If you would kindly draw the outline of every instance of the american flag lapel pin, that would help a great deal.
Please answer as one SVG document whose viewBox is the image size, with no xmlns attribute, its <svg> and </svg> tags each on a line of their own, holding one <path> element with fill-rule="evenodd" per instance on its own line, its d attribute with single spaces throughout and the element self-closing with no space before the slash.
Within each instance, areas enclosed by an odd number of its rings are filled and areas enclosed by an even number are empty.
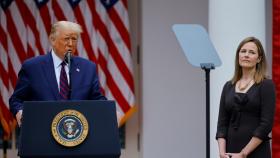
<svg viewBox="0 0 280 158">
<path fill-rule="evenodd" d="M 80 72 L 80 69 L 78 68 L 75 70 L 78 72 Z"/>
</svg>

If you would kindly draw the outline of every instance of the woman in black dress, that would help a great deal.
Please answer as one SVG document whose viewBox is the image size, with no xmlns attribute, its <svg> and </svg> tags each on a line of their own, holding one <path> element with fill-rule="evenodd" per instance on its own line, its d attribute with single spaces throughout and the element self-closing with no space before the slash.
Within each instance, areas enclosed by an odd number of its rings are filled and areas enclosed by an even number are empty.
<svg viewBox="0 0 280 158">
<path fill-rule="evenodd" d="M 267 65 L 264 50 L 259 40 L 254 37 L 248 37 L 241 42 L 237 48 L 235 60 L 235 70 L 233 78 L 224 85 L 220 101 L 219 117 L 218 120 L 216 138 L 218 142 L 220 158 L 271 158 L 270 143 L 269 133 L 271 132 L 274 117 L 275 107 L 275 89 L 273 81 L 266 77 L 266 69 Z"/>
</svg>

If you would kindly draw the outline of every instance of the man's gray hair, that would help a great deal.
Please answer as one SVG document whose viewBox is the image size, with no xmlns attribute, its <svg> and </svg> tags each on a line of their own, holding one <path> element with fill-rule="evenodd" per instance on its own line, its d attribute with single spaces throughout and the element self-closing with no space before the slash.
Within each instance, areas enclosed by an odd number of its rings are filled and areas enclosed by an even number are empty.
<svg viewBox="0 0 280 158">
<path fill-rule="evenodd" d="M 59 21 L 57 22 L 52 25 L 49 37 L 51 38 L 55 38 L 58 34 L 58 31 L 57 31 L 59 28 L 70 29 L 77 33 L 79 36 L 81 32 L 82 33 L 83 31 L 80 25 L 76 23 L 68 21 Z"/>
</svg>

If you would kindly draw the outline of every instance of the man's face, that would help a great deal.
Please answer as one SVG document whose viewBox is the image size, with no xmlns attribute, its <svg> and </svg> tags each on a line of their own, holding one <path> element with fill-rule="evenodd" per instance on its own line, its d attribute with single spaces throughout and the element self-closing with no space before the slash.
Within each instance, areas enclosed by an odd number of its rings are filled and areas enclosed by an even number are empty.
<svg viewBox="0 0 280 158">
<path fill-rule="evenodd" d="M 69 51 L 70 51 L 74 54 L 76 50 L 77 46 L 78 37 L 78 33 L 70 29 L 66 28 L 58 28 L 57 33 L 57 35 L 52 39 L 51 40 L 51 44 L 54 50 L 54 51 L 57 55 L 59 57 L 63 60 L 66 52 Z"/>
</svg>

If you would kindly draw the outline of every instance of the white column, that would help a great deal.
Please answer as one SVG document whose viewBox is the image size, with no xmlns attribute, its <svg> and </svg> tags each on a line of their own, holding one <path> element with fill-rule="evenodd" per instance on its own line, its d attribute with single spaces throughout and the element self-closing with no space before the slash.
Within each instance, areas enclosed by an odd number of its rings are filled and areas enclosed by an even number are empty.
<svg viewBox="0 0 280 158">
<path fill-rule="evenodd" d="M 140 60 L 141 102 L 139 108 L 141 110 L 140 129 L 140 140 L 141 144 L 140 149 L 141 154 L 139 158 L 179 158 L 183 157 L 192 158 L 205 158 L 205 81 L 204 72 L 199 68 L 195 68 L 190 65 L 184 55 L 172 30 L 173 24 L 182 23 L 198 23 L 207 26 L 208 18 L 208 0 L 141 0 L 141 13 L 140 18 L 141 24 L 140 28 L 141 32 L 140 48 Z"/>
<path fill-rule="evenodd" d="M 266 39 L 265 28 L 266 23 L 265 18 L 265 1 L 263 0 L 209 0 L 209 31 L 210 37 L 222 61 L 222 66 L 217 68 L 211 72 L 210 89 L 210 116 L 211 126 L 210 124 L 211 132 L 211 158 L 218 158 L 218 150 L 217 143 L 215 139 L 217 120 L 218 117 L 219 103 L 221 93 L 224 83 L 232 78 L 234 70 L 234 64 L 236 48 L 241 40 L 248 36 L 254 36 L 261 40 L 261 41 L 265 48 L 265 37 Z"/>
</svg>

